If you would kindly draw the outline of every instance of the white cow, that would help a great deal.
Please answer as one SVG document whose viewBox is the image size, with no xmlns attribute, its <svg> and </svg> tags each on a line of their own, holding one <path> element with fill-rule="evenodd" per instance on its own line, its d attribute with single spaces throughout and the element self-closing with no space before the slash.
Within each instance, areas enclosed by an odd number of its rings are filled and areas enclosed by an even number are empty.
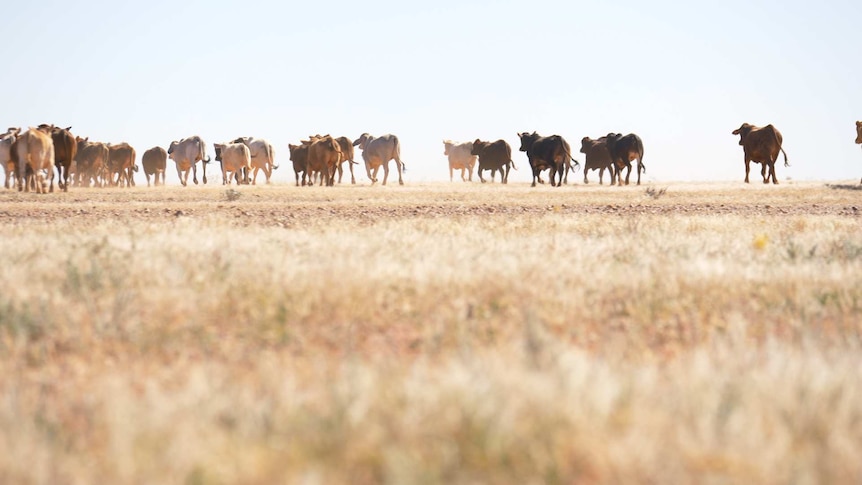
<svg viewBox="0 0 862 485">
<path fill-rule="evenodd" d="M 50 178 L 50 193 L 54 190 L 53 183 L 54 173 L 53 169 L 54 159 L 54 148 L 51 136 L 31 126 L 20 138 L 17 143 L 18 171 L 21 175 L 18 179 L 18 189 L 29 192 L 31 185 L 34 185 L 37 193 L 45 193 L 45 179 Z M 32 172 L 27 174 L 28 166 Z"/>
<path fill-rule="evenodd" d="M 384 177 L 381 185 L 386 185 L 389 173 L 389 169 L 388 162 L 394 159 L 396 163 L 396 168 L 398 172 L 399 184 L 403 185 L 402 171 L 406 170 L 405 165 L 400 158 L 400 143 L 396 135 L 388 134 L 379 137 L 375 137 L 367 133 L 363 133 L 358 139 L 353 142 L 353 146 L 357 146 L 363 151 L 362 155 L 366 165 L 366 172 L 372 184 L 377 182 L 377 172 L 382 165 L 384 172 Z"/>
<path fill-rule="evenodd" d="M 244 143 L 232 143 L 220 144 L 216 143 L 214 146 L 216 154 L 215 160 L 221 162 L 223 180 L 223 184 L 230 185 L 232 177 L 242 173 L 246 183 L 249 171 L 251 167 L 251 158 L 250 149 Z M 237 183 L 240 183 L 238 178 Z"/>
<path fill-rule="evenodd" d="M 12 157 L 12 146 L 21 130 L 19 129 L 10 128 L 6 133 L 0 136 L 0 164 L 3 168 L 5 173 L 5 181 L 4 185 L 6 190 L 15 185 L 15 181 L 17 174 L 14 161 Z"/>
<path fill-rule="evenodd" d="M 196 173 L 196 162 L 201 160 L 203 169 L 203 183 L 207 184 L 206 169 L 206 164 L 211 161 L 206 155 L 206 146 L 203 140 L 198 136 L 193 136 L 179 141 L 172 141 L 167 152 L 170 158 L 175 161 L 177 168 L 178 175 L 183 186 L 187 186 L 187 181 L 190 169 L 192 171 L 194 184 L 198 184 Z"/>
<path fill-rule="evenodd" d="M 473 142 L 456 143 L 450 140 L 444 140 L 444 155 L 448 155 L 450 176 L 450 182 L 453 181 L 453 176 L 454 170 L 461 170 L 461 175 L 462 181 L 472 181 L 472 177 L 473 169 L 477 161 L 477 156 L 472 154 Z M 465 177 L 466 170 L 468 177 Z"/>
<path fill-rule="evenodd" d="M 251 155 L 251 167 L 254 171 L 252 179 L 252 184 L 256 184 L 256 179 L 260 170 L 263 170 L 266 177 L 266 183 L 269 184 L 273 169 L 274 170 L 279 168 L 274 159 L 274 150 L 271 144 L 264 139 L 257 139 L 253 137 L 239 137 L 231 143 L 241 143 L 245 145 L 249 148 Z"/>
</svg>

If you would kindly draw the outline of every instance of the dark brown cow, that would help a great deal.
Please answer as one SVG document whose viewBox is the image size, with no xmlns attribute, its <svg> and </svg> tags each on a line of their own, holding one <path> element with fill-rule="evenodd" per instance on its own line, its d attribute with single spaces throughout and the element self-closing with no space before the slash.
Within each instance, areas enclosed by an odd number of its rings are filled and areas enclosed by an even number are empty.
<svg viewBox="0 0 862 485">
<path fill-rule="evenodd" d="M 394 159 L 396 163 L 396 167 L 399 179 L 399 184 L 403 185 L 402 171 L 406 170 L 405 164 L 400 160 L 400 143 L 396 135 L 388 134 L 378 137 L 371 136 L 367 133 L 363 133 L 358 139 L 353 142 L 353 146 L 359 146 L 362 151 L 362 156 L 365 162 L 367 174 L 372 184 L 377 182 L 378 169 L 382 166 L 384 171 L 384 176 L 382 185 L 386 185 L 389 173 L 389 167 L 388 162 Z"/>
<path fill-rule="evenodd" d="M 127 143 L 123 142 L 115 145 L 109 144 L 108 176 L 110 185 L 116 185 L 130 187 L 134 185 L 133 176 L 133 171 L 137 171 L 137 167 L 135 163 L 136 155 L 135 149 Z M 114 175 L 118 176 L 114 181 Z"/>
<path fill-rule="evenodd" d="M 486 183 L 481 173 L 486 170 L 491 171 L 491 181 L 493 182 L 496 171 L 499 171 L 501 175 L 501 182 L 506 185 L 511 167 L 517 170 L 512 158 L 510 145 L 502 139 L 493 142 L 483 141 L 477 138 L 472 144 L 471 155 L 478 156 L 478 168 L 477 173 L 481 182 Z"/>
<path fill-rule="evenodd" d="M 142 162 L 143 170 L 147 180 L 148 188 L 150 185 L 150 178 L 152 175 L 154 179 L 153 186 L 165 185 L 165 177 L 167 154 L 166 149 L 156 146 L 145 151 L 142 157 Z"/>
<path fill-rule="evenodd" d="M 857 144 L 862 144 L 862 121 L 856 121 L 856 128 L 857 134 L 855 142 Z M 860 184 L 862 184 L 862 180 L 860 180 Z"/>
<path fill-rule="evenodd" d="M 70 132 L 71 126 L 64 129 L 53 125 L 41 124 L 38 129 L 51 136 L 54 146 L 54 162 L 58 175 L 58 187 L 67 192 L 70 179 L 70 169 L 77 153 L 77 143 L 75 138 Z"/>
<path fill-rule="evenodd" d="M 302 143 L 298 145 L 289 144 L 290 159 L 293 163 L 296 179 L 296 186 L 305 185 L 305 174 L 307 170 L 307 163 L 308 149 L 309 145 Z"/>
<path fill-rule="evenodd" d="M 600 183 L 603 184 L 603 172 L 608 169 L 610 176 L 610 184 L 614 186 L 616 173 L 614 164 L 611 161 L 611 157 L 607 147 L 607 137 L 601 137 L 595 140 L 588 137 L 582 138 L 581 153 L 585 154 L 584 175 L 584 183 L 589 184 L 587 176 L 589 170 L 598 170 Z"/>
<path fill-rule="evenodd" d="M 744 150 L 745 176 L 745 183 L 749 183 L 750 161 L 762 164 L 761 171 L 764 184 L 768 184 L 771 176 L 773 184 L 778 184 L 775 172 L 775 162 L 777 161 L 779 152 L 784 153 L 785 167 L 788 167 L 787 156 L 782 147 L 783 138 L 779 131 L 771 124 L 761 128 L 744 122 L 738 129 L 734 130 L 731 134 L 740 136 L 739 145 L 743 146 Z"/>
<path fill-rule="evenodd" d="M 624 136 L 618 133 L 609 133 L 605 138 L 610 157 L 615 166 L 615 173 L 618 186 L 622 184 L 622 169 L 626 168 L 625 184 L 628 186 L 631 169 L 631 162 L 637 159 L 637 185 L 640 185 L 641 172 L 646 173 L 646 168 L 643 162 L 643 158 L 644 150 L 642 141 L 638 135 L 630 134 Z"/>
<path fill-rule="evenodd" d="M 336 171 L 342 155 L 340 145 L 334 138 L 328 135 L 313 140 L 308 148 L 307 161 L 307 169 L 304 178 L 308 180 L 309 185 L 313 184 L 310 173 L 316 171 L 321 172 L 321 180 L 320 185 L 333 186 Z"/>
<path fill-rule="evenodd" d="M 339 185 L 342 181 L 343 169 L 343 164 L 347 161 L 351 179 L 351 184 L 356 184 L 353 165 L 359 164 L 354 161 L 355 152 L 352 141 L 347 136 L 342 136 L 335 139 L 339 145 L 341 150 L 341 161 L 337 164 L 338 180 Z"/>
<path fill-rule="evenodd" d="M 562 186 L 563 178 L 567 173 L 573 161 L 578 167 L 580 163 L 573 159 L 569 144 L 562 136 L 556 135 L 545 137 L 539 135 L 535 132 L 531 133 L 524 132 L 518 134 L 521 143 L 520 151 L 525 152 L 533 172 L 532 186 L 535 187 L 537 181 L 541 182 L 540 172 L 546 169 L 550 170 L 550 181 L 552 186 Z M 559 179 L 555 178 L 559 173 Z"/>
</svg>

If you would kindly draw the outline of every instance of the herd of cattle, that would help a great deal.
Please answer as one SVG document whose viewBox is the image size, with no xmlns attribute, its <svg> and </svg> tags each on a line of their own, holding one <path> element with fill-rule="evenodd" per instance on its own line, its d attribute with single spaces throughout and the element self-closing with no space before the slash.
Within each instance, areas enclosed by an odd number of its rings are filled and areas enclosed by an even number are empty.
<svg viewBox="0 0 862 485">
<path fill-rule="evenodd" d="M 68 191 L 69 186 L 135 186 L 133 173 L 138 171 L 135 149 L 127 143 L 114 144 L 98 142 L 72 135 L 70 129 L 44 124 L 21 133 L 21 128 L 10 128 L 0 136 L 0 161 L 5 171 L 5 188 L 17 186 L 19 191 L 53 192 L 54 170 L 56 166 L 59 188 Z M 360 148 L 369 180 L 376 184 L 379 169 L 383 168 L 383 186 L 389 178 L 389 162 L 395 160 L 399 184 L 403 184 L 404 163 L 400 157 L 400 144 L 397 136 L 389 134 L 377 137 L 364 132 L 357 140 L 327 135 L 314 135 L 289 148 L 297 186 L 318 184 L 331 186 L 342 181 L 343 164 L 347 162 L 354 185 L 354 147 Z M 622 171 L 628 186 L 633 161 L 637 163 L 637 185 L 646 169 L 643 160 L 644 150 L 641 138 L 634 134 L 610 133 L 597 139 L 583 137 L 579 152 L 585 155 L 584 183 L 588 183 L 588 171 L 597 169 L 601 185 L 605 169 L 609 172 L 611 185 L 623 185 Z M 241 137 L 230 142 L 214 144 L 216 162 L 220 162 L 223 183 L 256 184 L 259 172 L 263 172 L 268 184 L 274 170 L 278 168 L 272 145 L 264 139 Z M 455 170 L 460 170 L 462 180 L 471 182 L 474 168 L 478 165 L 477 174 L 481 182 L 486 182 L 482 172 L 490 171 L 491 182 L 499 171 L 501 183 L 507 183 L 510 170 L 516 169 L 510 145 L 504 140 L 488 141 L 478 140 L 459 143 L 444 139 L 444 154 L 448 157 L 451 182 Z M 197 163 L 201 162 L 203 173 L 202 182 L 207 184 L 206 167 L 211 160 L 206 154 L 206 144 L 198 135 L 171 142 L 167 150 L 157 146 L 145 151 L 140 162 L 148 183 L 164 184 L 167 159 L 174 160 L 181 185 L 186 186 L 191 171 L 194 184 L 198 184 Z M 536 133 L 519 133 L 520 151 L 525 152 L 532 172 L 532 186 L 543 182 L 541 173 L 548 169 L 550 185 L 557 186 L 567 182 L 569 172 L 580 166 L 566 140 L 560 135 L 541 136 Z M 745 182 L 749 182 L 750 162 L 760 163 L 763 182 L 778 184 L 774 166 L 781 152 L 788 167 L 780 132 L 771 124 L 764 127 L 744 123 L 731 134 L 738 135 L 744 152 Z M 856 121 L 856 144 L 862 144 L 862 121 Z"/>
</svg>

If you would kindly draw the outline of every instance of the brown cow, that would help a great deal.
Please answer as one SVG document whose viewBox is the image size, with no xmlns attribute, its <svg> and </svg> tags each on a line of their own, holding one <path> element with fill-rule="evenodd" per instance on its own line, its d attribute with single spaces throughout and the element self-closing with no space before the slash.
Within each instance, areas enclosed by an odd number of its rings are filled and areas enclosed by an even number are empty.
<svg viewBox="0 0 862 485">
<path fill-rule="evenodd" d="M 589 184 L 587 176 L 589 170 L 598 170 L 599 174 L 600 184 L 603 184 L 603 172 L 608 169 L 610 176 L 610 184 L 614 186 L 615 180 L 615 165 L 611 162 L 611 158 L 607 146 L 607 137 L 601 137 L 595 140 L 588 137 L 582 138 L 581 153 L 585 154 L 584 177 L 584 183 Z"/>
<path fill-rule="evenodd" d="M 501 182 L 507 185 L 508 175 L 511 168 L 517 169 L 512 159 L 511 150 L 510 146 L 506 141 L 501 139 L 493 142 L 483 141 L 477 138 L 472 144 L 471 154 L 478 157 L 478 165 L 477 174 L 481 182 L 485 183 L 482 173 L 486 170 L 491 171 L 491 181 L 493 182 L 496 171 L 499 171 L 501 175 Z"/>
<path fill-rule="evenodd" d="M 296 186 L 305 185 L 305 174 L 307 170 L 307 158 L 309 145 L 302 143 L 299 145 L 288 144 L 290 156 L 289 157 L 293 164 L 296 180 Z"/>
<path fill-rule="evenodd" d="M 18 190 L 29 192 L 31 185 L 35 187 L 36 193 L 45 193 L 45 179 L 50 178 L 50 192 L 53 192 L 53 185 L 54 173 L 53 168 L 54 158 L 54 148 L 51 136 L 34 127 L 30 127 L 19 139 L 16 147 L 18 162 Z"/>
<path fill-rule="evenodd" d="M 342 136 L 335 139 L 338 143 L 341 149 L 341 160 L 337 166 L 338 176 L 338 183 L 340 184 L 342 180 L 344 162 L 348 162 L 348 166 L 351 177 L 351 184 L 356 184 L 354 173 L 353 165 L 359 164 L 354 161 L 354 146 L 350 139 L 344 136 Z"/>
<path fill-rule="evenodd" d="M 158 146 L 146 150 L 142 157 L 142 162 L 143 170 L 147 180 L 148 188 L 150 185 L 150 177 L 153 176 L 154 180 L 154 186 L 159 186 L 161 177 L 161 185 L 165 185 L 165 177 L 167 154 L 166 150 Z"/>
<path fill-rule="evenodd" d="M 105 181 L 104 175 L 106 171 L 109 158 L 109 149 L 107 144 L 99 142 L 91 142 L 86 138 L 76 137 L 77 146 L 76 163 L 76 174 L 79 186 L 86 186 L 103 186 Z"/>
<path fill-rule="evenodd" d="M 857 134 L 855 142 L 857 144 L 862 144 L 862 121 L 856 121 L 856 128 Z M 862 184 L 862 180 L 860 180 L 860 184 Z"/>
<path fill-rule="evenodd" d="M 108 166 L 108 176 L 110 185 L 116 185 L 130 187 L 134 185 L 133 172 L 138 170 L 136 163 L 135 165 L 136 152 L 134 148 L 127 143 L 125 142 L 116 145 L 108 144 L 109 151 Z M 114 178 L 115 173 L 117 177 L 115 182 Z"/>
<path fill-rule="evenodd" d="M 405 165 L 400 158 L 400 143 L 396 135 L 388 134 L 379 137 L 375 137 L 367 133 L 363 133 L 358 139 L 353 142 L 353 146 L 359 146 L 362 151 L 362 155 L 365 162 L 367 175 L 374 185 L 377 181 L 378 169 L 382 166 L 384 171 L 384 176 L 382 185 L 386 185 L 389 173 L 389 167 L 388 162 L 394 159 L 396 163 L 396 168 L 398 172 L 399 184 L 403 185 L 402 171 L 406 170 Z"/>
<path fill-rule="evenodd" d="M 342 155 L 340 145 L 330 134 L 325 136 L 313 139 L 309 145 L 307 156 L 307 169 L 305 175 L 309 185 L 313 184 L 310 173 L 316 171 L 321 172 L 321 178 L 320 185 L 333 186 L 338 163 L 340 163 Z"/>
<path fill-rule="evenodd" d="M 739 145 L 743 146 L 744 150 L 745 174 L 745 183 L 749 183 L 750 161 L 762 164 L 761 171 L 764 184 L 768 184 L 771 176 L 773 184 L 778 184 L 775 172 L 775 163 L 778 158 L 779 151 L 784 154 L 785 162 L 785 168 L 789 166 L 786 153 L 781 146 L 783 141 L 780 132 L 771 124 L 761 128 L 744 122 L 738 129 L 734 130 L 731 134 L 740 136 Z"/>
<path fill-rule="evenodd" d="M 53 125 L 41 124 L 38 129 L 51 136 L 54 147 L 54 163 L 57 169 L 58 179 L 58 187 L 67 192 L 70 180 L 70 170 L 77 153 L 77 143 L 75 138 L 70 132 L 71 126 L 64 129 Z"/>
</svg>

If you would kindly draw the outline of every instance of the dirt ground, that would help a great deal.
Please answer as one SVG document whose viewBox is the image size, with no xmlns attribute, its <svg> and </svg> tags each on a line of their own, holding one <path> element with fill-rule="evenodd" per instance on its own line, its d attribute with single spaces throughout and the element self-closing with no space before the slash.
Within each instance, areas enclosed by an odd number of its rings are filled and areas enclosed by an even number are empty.
<svg viewBox="0 0 862 485">
<path fill-rule="evenodd" d="M 862 186 L 850 183 L 805 182 L 773 186 L 725 182 L 721 183 L 672 183 L 667 185 L 615 187 L 577 184 L 559 188 L 547 187 L 532 188 L 525 184 L 431 183 L 385 187 L 364 185 L 308 188 L 285 185 L 226 187 L 220 186 L 190 187 L 170 186 L 154 188 L 138 186 L 130 189 L 110 188 L 73 188 L 67 193 L 59 192 L 43 195 L 6 190 L 0 191 L 0 225 L 49 224 L 64 221 L 81 226 L 115 222 L 148 221 L 157 223 L 178 218 L 215 218 L 242 226 L 274 226 L 287 227 L 318 221 L 346 219 L 373 222 L 387 219 L 524 215 L 537 215 L 550 211 L 567 214 L 607 214 L 613 216 L 658 215 L 712 215 L 731 214 L 754 216 L 833 215 L 859 217 L 862 204 Z"/>
</svg>

